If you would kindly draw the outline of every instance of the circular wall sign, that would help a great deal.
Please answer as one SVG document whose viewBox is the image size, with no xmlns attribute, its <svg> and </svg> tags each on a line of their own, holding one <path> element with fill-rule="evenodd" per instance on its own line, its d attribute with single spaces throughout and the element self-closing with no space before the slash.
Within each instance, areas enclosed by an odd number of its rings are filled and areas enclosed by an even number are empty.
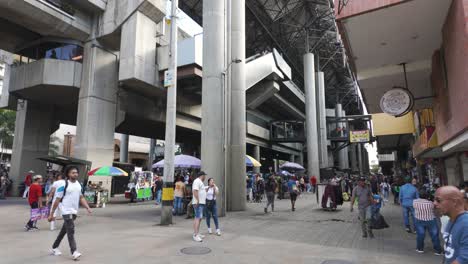
<svg viewBox="0 0 468 264">
<path fill-rule="evenodd" d="M 385 92 L 380 101 L 380 107 L 382 111 L 390 115 L 395 116 L 401 116 L 405 114 L 411 110 L 413 106 L 414 102 L 414 98 L 410 91 L 406 89 L 400 88 L 394 88 L 386 92 Z"/>
</svg>

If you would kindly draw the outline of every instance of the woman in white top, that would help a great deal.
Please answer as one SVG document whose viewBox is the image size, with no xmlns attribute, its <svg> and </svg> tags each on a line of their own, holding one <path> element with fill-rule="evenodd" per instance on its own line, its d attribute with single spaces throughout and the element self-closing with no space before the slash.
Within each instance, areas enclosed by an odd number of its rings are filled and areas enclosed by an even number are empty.
<svg viewBox="0 0 468 264">
<path fill-rule="evenodd" d="M 209 178 L 211 179 L 208 179 L 208 187 L 206 187 L 206 194 L 207 192 L 206 201 L 206 213 L 205 211 L 206 218 L 206 222 L 208 229 L 208 233 L 212 235 L 212 230 L 210 226 L 210 219 L 212 215 L 215 225 L 216 229 L 216 233 L 219 237 L 221 234 L 219 227 L 218 217 L 217 213 L 216 196 L 218 195 L 219 191 L 218 187 L 216 186 L 213 178 Z"/>
</svg>

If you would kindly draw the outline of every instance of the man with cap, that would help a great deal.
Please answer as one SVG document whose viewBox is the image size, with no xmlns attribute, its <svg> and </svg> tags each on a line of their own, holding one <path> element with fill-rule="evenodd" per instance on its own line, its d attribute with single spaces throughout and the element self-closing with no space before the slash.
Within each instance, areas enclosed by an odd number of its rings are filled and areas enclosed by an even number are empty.
<svg viewBox="0 0 468 264">
<path fill-rule="evenodd" d="M 31 184 L 29 188 L 29 192 L 28 201 L 31 208 L 32 209 L 38 208 L 42 208 L 42 176 L 40 175 L 36 175 L 31 179 L 33 179 L 33 183 Z M 26 231 L 29 231 L 33 229 L 38 229 L 36 226 L 36 221 L 34 221 L 30 219 L 26 225 L 25 228 Z"/>
<path fill-rule="evenodd" d="M 358 181 L 358 185 L 353 189 L 352 193 L 351 202 L 351 207 L 350 209 L 353 213 L 353 207 L 356 199 L 358 199 L 359 218 L 361 225 L 362 231 L 362 235 L 365 239 L 369 235 L 370 238 L 374 238 L 374 236 L 371 227 L 371 206 L 373 202 L 372 193 L 368 186 L 366 184 L 364 177 L 360 177 Z"/>
<path fill-rule="evenodd" d="M 34 171 L 30 170 L 26 176 L 24 181 L 25 187 L 24 194 L 23 192 L 23 197 L 24 199 L 27 198 L 28 192 L 29 194 L 30 187 L 32 183 L 32 176 L 34 173 Z"/>
<path fill-rule="evenodd" d="M 206 172 L 200 171 L 197 175 L 197 179 L 193 182 L 192 186 L 192 190 L 193 196 L 192 202 L 195 213 L 193 228 L 194 228 L 193 240 L 197 242 L 202 242 L 204 237 L 203 235 L 199 234 L 200 223 L 203 218 L 203 213 L 205 208 L 206 200 L 206 189 L 204 183 L 206 176 Z"/>
</svg>

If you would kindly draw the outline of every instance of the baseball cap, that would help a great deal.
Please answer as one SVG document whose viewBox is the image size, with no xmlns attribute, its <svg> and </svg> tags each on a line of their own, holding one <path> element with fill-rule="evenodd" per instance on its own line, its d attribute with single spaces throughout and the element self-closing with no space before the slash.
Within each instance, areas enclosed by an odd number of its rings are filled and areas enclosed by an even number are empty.
<svg viewBox="0 0 468 264">
<path fill-rule="evenodd" d="M 34 177 L 33 175 L 33 180 L 35 180 L 43 177 L 40 175 L 35 175 Z"/>
</svg>

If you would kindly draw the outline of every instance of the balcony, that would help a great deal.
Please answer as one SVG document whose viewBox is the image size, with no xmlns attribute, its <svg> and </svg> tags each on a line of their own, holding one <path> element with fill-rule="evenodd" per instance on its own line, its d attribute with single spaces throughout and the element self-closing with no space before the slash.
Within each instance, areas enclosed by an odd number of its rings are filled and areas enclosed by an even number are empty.
<svg viewBox="0 0 468 264">
<path fill-rule="evenodd" d="M 63 105 L 68 105 L 77 100 L 78 98 L 81 79 L 82 67 L 81 63 L 74 61 L 69 61 L 53 59 L 41 59 L 28 64 L 24 64 L 12 67 L 11 72 L 9 88 L 9 92 L 19 98 L 30 100 L 44 104 Z"/>
</svg>

